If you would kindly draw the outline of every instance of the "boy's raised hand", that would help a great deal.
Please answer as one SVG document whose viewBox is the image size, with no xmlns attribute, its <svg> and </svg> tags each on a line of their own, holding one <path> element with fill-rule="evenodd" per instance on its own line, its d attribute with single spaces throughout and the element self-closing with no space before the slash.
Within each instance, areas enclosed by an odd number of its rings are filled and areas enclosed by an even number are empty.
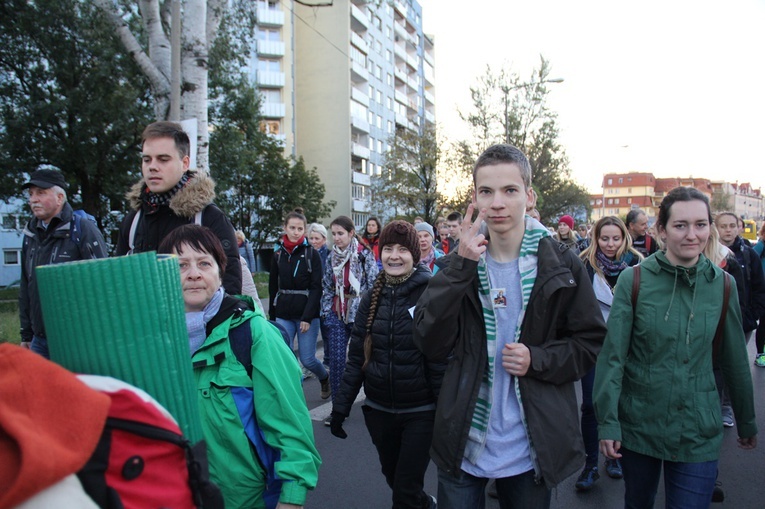
<svg viewBox="0 0 765 509">
<path fill-rule="evenodd" d="M 475 203 L 471 203 L 468 207 L 460 228 L 461 230 L 458 250 L 458 254 L 463 257 L 471 260 L 478 261 L 482 253 L 486 251 L 488 242 L 486 238 L 480 231 L 481 225 L 484 219 L 486 213 L 485 209 L 479 211 L 475 221 L 471 221 L 475 208 Z"/>
</svg>

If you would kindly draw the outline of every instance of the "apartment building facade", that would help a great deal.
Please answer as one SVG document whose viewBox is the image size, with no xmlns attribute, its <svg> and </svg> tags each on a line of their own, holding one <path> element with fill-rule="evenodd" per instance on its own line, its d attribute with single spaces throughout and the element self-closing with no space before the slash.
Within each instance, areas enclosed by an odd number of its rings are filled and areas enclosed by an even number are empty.
<svg viewBox="0 0 765 509">
<path fill-rule="evenodd" d="M 257 86 L 261 96 L 262 129 L 280 141 L 284 146 L 286 155 L 295 155 L 294 88 L 294 21 L 291 9 L 291 3 L 277 0 L 257 0 L 256 5 L 257 26 L 246 71 L 251 82 Z"/>
<path fill-rule="evenodd" d="M 336 0 L 331 7 L 315 8 L 294 4 L 294 44 L 295 152 L 304 158 L 308 167 L 315 167 L 326 188 L 326 199 L 337 202 L 331 215 L 349 215 L 358 227 L 363 227 L 369 217 L 372 179 L 381 173 L 389 140 L 397 128 L 418 130 L 428 122 L 435 123 L 434 41 L 422 32 L 422 10 L 416 0 L 397 0 L 377 3 L 364 0 Z"/>
<path fill-rule="evenodd" d="M 679 186 L 694 187 L 708 197 L 712 205 L 713 211 L 728 210 L 743 218 L 759 220 L 765 219 L 765 206 L 760 189 L 755 189 L 748 183 L 743 184 L 714 181 L 704 178 L 689 177 L 655 178 L 652 173 L 633 172 L 621 174 L 614 173 L 603 175 L 603 193 L 589 196 L 592 209 L 592 220 L 595 221 L 604 216 L 613 215 L 624 217 L 631 209 L 638 208 L 644 210 L 648 216 L 650 225 L 654 223 L 662 200 L 669 191 Z"/>
</svg>

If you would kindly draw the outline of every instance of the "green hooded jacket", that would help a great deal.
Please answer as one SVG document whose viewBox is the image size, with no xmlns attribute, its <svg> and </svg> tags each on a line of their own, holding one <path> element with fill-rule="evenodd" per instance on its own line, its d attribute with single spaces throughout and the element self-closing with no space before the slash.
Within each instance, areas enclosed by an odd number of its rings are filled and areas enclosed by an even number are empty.
<svg viewBox="0 0 765 509">
<path fill-rule="evenodd" d="M 724 272 L 702 255 L 695 266 L 688 268 L 672 265 L 663 252 L 658 252 L 642 261 L 640 288 L 634 314 L 632 300 L 633 267 L 623 271 L 618 281 L 608 322 L 608 332 L 597 362 L 593 395 L 599 438 L 619 441 L 630 451 L 673 462 L 704 462 L 718 459 L 723 436 L 720 401 L 712 369 L 712 343 L 722 310 Z M 748 438 L 757 434 L 753 398 L 753 389 L 735 282 L 731 281 L 731 291 L 723 337 L 717 359 L 730 392 L 740 438 Z"/>
<path fill-rule="evenodd" d="M 278 330 L 269 323 L 249 297 L 238 298 L 247 301 L 254 310 L 242 309 L 214 328 L 201 347 L 192 355 L 204 436 L 207 444 L 211 478 L 222 490 L 226 507 L 239 508 L 257 508 L 274 507 L 275 501 L 304 506 L 307 492 L 316 486 L 321 459 L 314 443 L 313 429 L 301 385 L 301 372 L 294 354 L 287 346 Z M 245 368 L 235 357 L 229 339 L 229 330 L 249 322 L 252 338 L 252 377 L 248 376 Z"/>
</svg>

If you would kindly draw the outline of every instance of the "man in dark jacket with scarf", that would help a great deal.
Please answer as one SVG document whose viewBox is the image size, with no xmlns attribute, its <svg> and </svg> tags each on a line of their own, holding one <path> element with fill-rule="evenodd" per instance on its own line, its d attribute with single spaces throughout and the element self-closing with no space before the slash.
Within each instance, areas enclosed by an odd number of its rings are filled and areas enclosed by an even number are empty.
<svg viewBox="0 0 765 509">
<path fill-rule="evenodd" d="M 149 125 L 142 134 L 142 180 L 133 186 L 126 195 L 132 210 L 122 222 L 116 252 L 117 256 L 156 250 L 166 235 L 179 226 L 195 222 L 212 230 L 222 243 L 227 256 L 227 262 L 223 282 L 226 292 L 233 295 L 241 294 L 242 278 L 238 247 L 233 226 L 226 215 L 212 203 L 215 196 L 215 184 L 205 173 L 189 170 L 190 139 L 178 123 L 161 121 Z"/>
<path fill-rule="evenodd" d="M 607 330 L 583 265 L 568 247 L 555 242 L 541 223 L 523 214 L 533 202 L 530 165 L 524 154 L 510 145 L 493 145 L 478 158 L 474 168 L 475 195 L 461 226 L 460 244 L 456 252 L 443 259 L 450 263 L 433 277 L 416 307 L 414 341 L 430 361 L 449 361 L 438 400 L 431 455 L 439 470 L 438 504 L 440 508 L 484 508 L 484 490 L 487 480 L 495 477 L 501 507 L 541 509 L 549 508 L 551 489 L 584 466 L 584 455 L 574 383 L 593 367 Z M 478 209 L 478 217 L 472 222 L 474 210 Z"/>
<path fill-rule="evenodd" d="M 106 247 L 103 237 L 94 222 L 83 218 L 74 219 L 72 208 L 67 201 L 67 184 L 62 173 L 56 170 L 44 169 L 33 172 L 29 180 L 22 188 L 28 190 L 29 202 L 33 217 L 26 226 L 23 233 L 22 258 L 22 269 L 19 296 L 19 309 L 22 345 L 49 359 L 49 353 L 35 271 L 38 266 L 81 260 L 103 258 L 107 256 Z"/>
</svg>

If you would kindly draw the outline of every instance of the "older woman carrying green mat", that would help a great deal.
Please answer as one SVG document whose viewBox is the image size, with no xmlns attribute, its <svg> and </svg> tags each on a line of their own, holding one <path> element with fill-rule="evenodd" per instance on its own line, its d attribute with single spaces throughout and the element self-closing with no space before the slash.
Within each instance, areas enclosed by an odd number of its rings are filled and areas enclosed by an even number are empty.
<svg viewBox="0 0 765 509">
<path fill-rule="evenodd" d="M 208 228 L 191 224 L 174 229 L 163 241 L 158 251 L 178 255 L 189 340 L 204 435 L 207 442 L 211 478 L 221 487 L 227 507 L 293 509 L 304 505 L 307 492 L 316 486 L 320 459 L 314 443 L 312 427 L 301 386 L 301 371 L 294 356 L 280 335 L 248 297 L 233 297 L 226 295 L 222 287 L 222 277 L 227 259 L 219 240 Z"/>
</svg>

